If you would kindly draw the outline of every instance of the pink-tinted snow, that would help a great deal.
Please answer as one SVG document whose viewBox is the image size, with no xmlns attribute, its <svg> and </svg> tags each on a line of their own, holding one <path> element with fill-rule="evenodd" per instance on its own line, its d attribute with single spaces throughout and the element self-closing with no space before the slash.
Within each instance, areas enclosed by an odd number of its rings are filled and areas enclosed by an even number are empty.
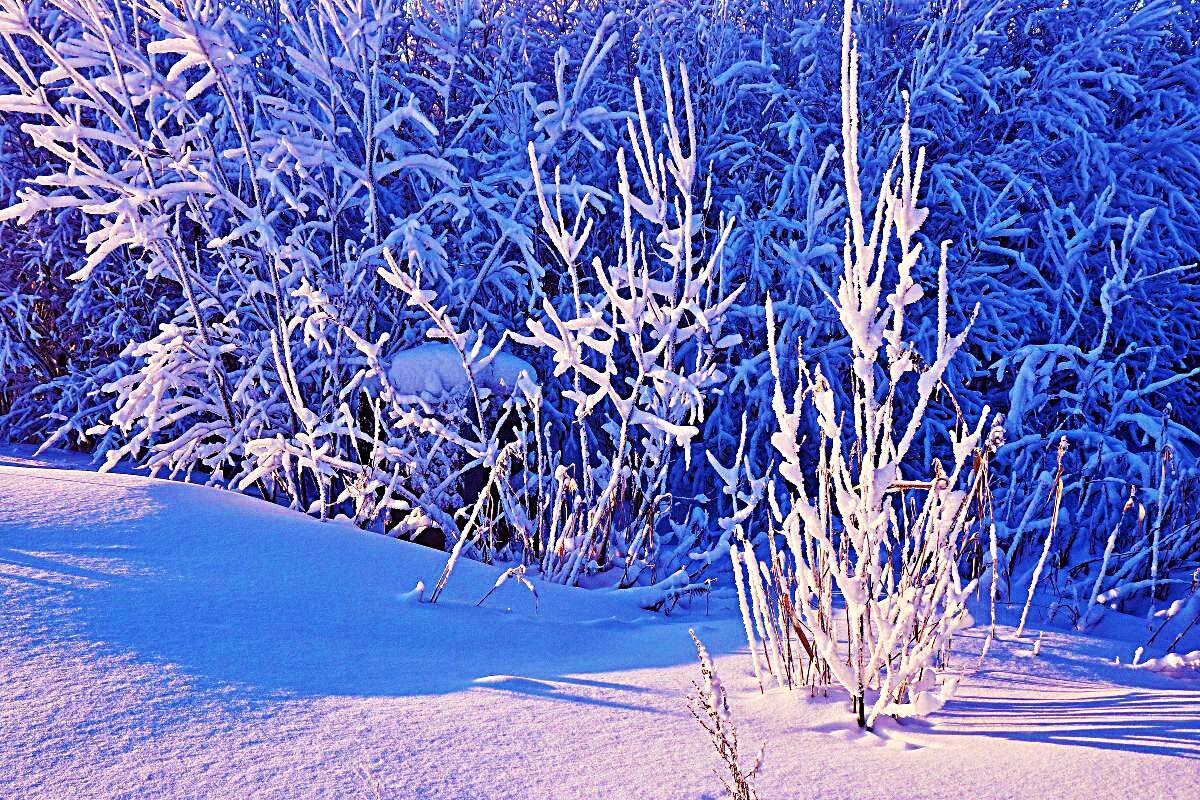
<svg viewBox="0 0 1200 800">
<path fill-rule="evenodd" d="M 476 608 L 498 573 L 493 567 L 463 562 L 437 607 L 400 600 L 420 579 L 432 586 L 445 557 L 430 550 L 312 519 L 230 493 L 137 477 L 54 468 L 26 456 L 20 466 L 0 466 L 0 798 L 296 797 L 684 799 L 720 796 L 712 752 L 683 703 L 697 673 L 688 627 L 694 627 L 717 659 L 748 756 L 766 741 L 766 764 L 758 787 L 763 798 L 1155 798 L 1200 796 L 1200 682 L 1122 666 L 1137 644 L 1049 631 L 1034 657 L 1030 637 L 1015 643 L 1009 628 L 951 706 L 927 723 L 883 724 L 876 734 L 858 734 L 840 702 L 756 690 L 737 617 L 722 609 L 706 617 L 702 607 L 667 620 L 637 610 L 619 596 L 543 585 L 538 615 L 528 591 L 511 581 Z M 962 649 L 977 654 L 984 632 L 973 628 Z"/>
</svg>

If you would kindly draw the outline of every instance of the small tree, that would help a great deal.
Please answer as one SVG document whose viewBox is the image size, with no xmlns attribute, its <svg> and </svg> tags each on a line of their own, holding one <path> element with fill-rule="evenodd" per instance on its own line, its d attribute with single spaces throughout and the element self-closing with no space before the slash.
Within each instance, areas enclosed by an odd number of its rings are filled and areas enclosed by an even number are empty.
<svg viewBox="0 0 1200 800">
<path fill-rule="evenodd" d="M 977 424 L 950 433 L 952 460 L 948 467 L 934 459 L 929 478 L 907 480 L 903 470 L 932 395 L 970 327 L 953 336 L 948 333 L 948 292 L 946 270 L 948 243 L 942 244 L 937 297 L 937 346 L 932 359 L 924 363 L 904 337 L 905 314 L 924 294 L 912 275 L 923 249 L 916 237 L 928 213 L 917 201 L 925 159 L 922 149 L 913 164 L 906 113 L 897 160 L 883 177 L 870 224 L 858 176 L 858 56 L 851 25 L 854 0 L 846 0 L 842 58 L 842 125 L 844 178 L 848 214 L 841 276 L 832 301 L 850 344 L 848 406 L 842 404 L 826 376 L 800 353 L 795 392 L 790 402 L 785 395 L 772 306 L 766 308 L 771 367 L 775 380 L 773 406 L 779 426 L 771 441 L 783 460 L 778 471 L 791 490 L 790 508 L 785 512 L 773 504 L 794 572 L 776 583 L 795 596 L 794 608 L 822 668 L 809 674 L 829 675 L 848 691 L 860 726 L 869 727 L 880 714 L 924 715 L 942 706 L 958 682 L 944 673 L 951 636 L 971 623 L 965 602 L 975 582 L 964 583 L 959 574 L 960 547 L 972 499 L 979 493 L 986 477 L 982 450 L 993 450 L 999 445 L 999 428 L 982 444 L 987 410 Z M 806 413 L 814 415 L 819 434 L 815 475 L 801 458 L 801 423 Z M 765 605 L 764 573 L 747 548 L 747 577 L 758 606 Z M 783 667 L 768 624 L 768 666 L 775 672 Z M 844 612 L 835 615 L 835 596 L 844 602 Z M 902 384 L 907 402 L 898 400 Z"/>
</svg>

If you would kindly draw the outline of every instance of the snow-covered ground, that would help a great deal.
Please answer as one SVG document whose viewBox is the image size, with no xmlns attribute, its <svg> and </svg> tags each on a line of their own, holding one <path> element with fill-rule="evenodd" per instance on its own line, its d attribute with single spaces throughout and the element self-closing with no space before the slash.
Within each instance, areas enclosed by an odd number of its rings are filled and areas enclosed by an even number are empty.
<svg viewBox="0 0 1200 800">
<path fill-rule="evenodd" d="M 11 452 L 0 459 L 0 798 L 217 797 L 573 798 L 668 800 L 719 796 L 713 753 L 684 704 L 697 670 L 690 626 L 716 655 L 747 752 L 766 742 L 766 764 L 758 786 L 763 798 L 1200 798 L 1200 681 L 1125 667 L 1142 629 L 1131 620 L 1122 640 L 1047 631 L 1035 657 L 1030 636 L 1016 643 L 1009 628 L 952 704 L 928 723 L 880 726 L 878 734 L 858 734 L 840 703 L 756 690 L 739 622 L 720 602 L 666 618 L 637 610 L 621 596 L 541 585 L 538 613 L 529 592 L 511 581 L 475 608 L 499 572 L 485 565 L 462 562 L 436 607 L 403 599 L 419 580 L 433 585 L 445 557 L 428 549 L 312 519 L 232 493 L 127 475 L 97 475 L 83 466 Z M 984 633 L 974 628 L 961 644 L 977 654 Z"/>
</svg>

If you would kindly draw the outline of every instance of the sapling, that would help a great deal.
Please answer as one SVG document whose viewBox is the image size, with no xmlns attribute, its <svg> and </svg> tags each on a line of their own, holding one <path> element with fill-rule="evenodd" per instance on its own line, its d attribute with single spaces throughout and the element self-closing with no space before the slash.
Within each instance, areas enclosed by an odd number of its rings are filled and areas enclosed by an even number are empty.
<svg viewBox="0 0 1200 800">
<path fill-rule="evenodd" d="M 959 678 L 948 673 L 947 660 L 951 637 L 972 622 L 965 606 L 974 584 L 959 577 L 960 549 L 972 503 L 982 494 L 987 471 L 970 469 L 977 457 L 989 457 L 1000 444 L 999 436 L 984 437 L 990 418 L 986 407 L 977 424 L 950 431 L 950 464 L 933 459 L 928 479 L 914 480 L 904 475 L 911 448 L 950 361 L 966 339 L 969 324 L 956 335 L 949 334 L 948 243 L 942 243 L 938 273 L 936 350 L 924 363 L 904 337 L 905 317 L 924 294 L 913 273 L 924 248 L 917 236 L 929 213 L 918 202 L 925 160 L 923 148 L 912 158 L 907 111 L 894 166 L 884 174 L 871 218 L 861 189 L 859 159 L 858 53 L 852 28 L 854 2 L 845 0 L 842 39 L 842 115 L 843 175 L 847 206 L 842 272 L 831 301 L 851 346 L 847 374 L 851 404 L 843 409 L 829 378 L 798 349 L 796 387 L 790 403 L 785 394 L 775 314 L 770 297 L 766 305 L 769 358 L 774 380 L 773 406 L 778 428 L 771 441 L 781 459 L 779 474 L 790 488 L 790 511 L 771 505 L 794 568 L 795 602 L 813 646 L 814 657 L 848 693 L 860 727 L 870 727 L 879 715 L 925 715 L 939 708 L 952 694 Z M 800 422 L 806 411 L 816 419 L 818 465 L 815 475 L 802 456 Z M 897 403 L 899 386 L 911 386 L 908 404 Z M 836 626 L 832 596 L 839 595 L 844 605 Z M 909 493 L 919 493 L 921 500 L 908 507 Z M 835 627 L 845 630 L 844 647 Z"/>
</svg>

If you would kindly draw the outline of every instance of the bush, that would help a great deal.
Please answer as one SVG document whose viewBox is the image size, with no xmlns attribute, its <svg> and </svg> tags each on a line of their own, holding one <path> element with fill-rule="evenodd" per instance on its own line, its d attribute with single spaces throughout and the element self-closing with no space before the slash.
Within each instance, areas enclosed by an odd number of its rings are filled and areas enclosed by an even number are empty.
<svg viewBox="0 0 1200 800">
<path fill-rule="evenodd" d="M 320 516 L 345 515 L 370 530 L 433 538 L 482 558 L 519 559 L 560 580 L 611 585 L 670 584 L 683 597 L 733 538 L 733 519 L 764 554 L 769 509 L 744 497 L 765 492 L 776 454 L 763 304 L 771 293 L 778 341 L 803 340 L 812 375 L 819 366 L 839 407 L 852 408 L 853 383 L 836 379 L 855 346 L 828 296 L 836 292 L 847 176 L 832 147 L 840 140 L 837 43 L 845 12 L 823 3 L 686 0 L 572 4 L 350 0 L 340 3 L 86 0 L 0 0 L 3 230 L 0 391 L 6 436 L 76 446 L 172 475 L 243 489 Z M 910 451 L 924 464 L 955 459 L 946 432 L 992 408 L 1007 415 L 993 510 L 999 560 L 993 587 L 1024 582 L 1049 528 L 1056 442 L 1068 438 L 1058 524 L 1046 584 L 1080 612 L 1132 484 L 1159 531 L 1156 547 L 1131 527 L 1118 535 L 1110 558 L 1129 567 L 1100 575 L 1099 591 L 1138 585 L 1121 603 L 1155 603 L 1198 557 L 1200 529 L 1188 523 L 1200 445 L 1197 431 L 1200 226 L 1200 66 L 1193 57 L 1198 5 L 1120 0 L 863 3 L 854 24 L 864 72 L 857 181 L 879 185 L 907 129 L 910 150 L 927 149 L 926 222 L 910 231 L 914 248 L 954 240 L 946 318 L 982 310 L 936 392 L 900 387 L 893 401 L 900 416 L 927 400 Z M 499 349 L 524 359 L 536 374 L 527 391 L 427 403 L 387 389 L 388 365 L 432 334 L 455 341 L 467 375 Z M 991 570 L 990 539 L 980 521 L 959 553 L 964 578 Z M 905 324 L 918 353 L 941 353 L 938 314 L 910 313 Z M 653 352 L 671 314 L 685 337 L 643 365 L 632 346 Z M 561 244 L 578 218 L 601 269 Z M 576 362 L 534 334 L 538 325 L 563 344 L 594 338 Z M 687 243 L 716 259 L 686 275 L 677 249 Z M 619 149 L 634 144 L 651 159 L 621 179 Z M 623 260 L 642 283 L 636 300 L 614 281 Z M 602 400 L 595 382 L 576 383 L 582 366 L 609 374 Z M 801 375 L 790 346 L 777 354 L 779 375 Z M 931 285 L 937 267 L 918 260 L 910 279 Z M 685 227 L 667 194 L 690 198 Z M 818 416 L 805 417 L 798 434 L 819 437 Z M 798 454 L 804 470 L 817 468 L 817 448 Z"/>
</svg>

